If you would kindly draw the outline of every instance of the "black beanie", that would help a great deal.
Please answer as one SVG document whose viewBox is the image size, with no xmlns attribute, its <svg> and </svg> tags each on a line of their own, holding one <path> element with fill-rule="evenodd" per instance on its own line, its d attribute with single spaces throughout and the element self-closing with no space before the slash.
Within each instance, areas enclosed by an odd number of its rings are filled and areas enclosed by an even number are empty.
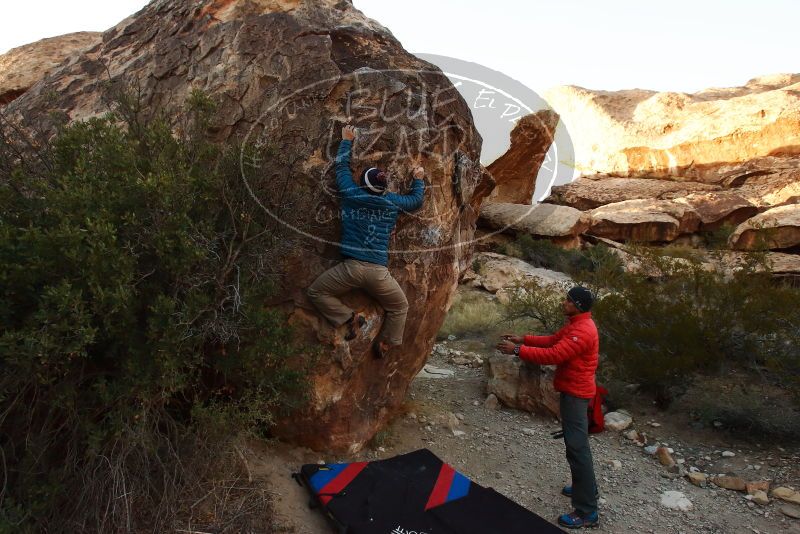
<svg viewBox="0 0 800 534">
<path fill-rule="evenodd" d="M 387 185 L 387 177 L 385 173 L 379 169 L 375 167 L 365 170 L 361 177 L 362 187 L 372 194 L 377 195 L 381 195 L 385 192 Z"/>
<path fill-rule="evenodd" d="M 594 298 L 590 290 L 581 286 L 576 286 L 568 290 L 567 297 L 576 307 L 581 312 L 589 312 L 594 302 Z"/>
</svg>

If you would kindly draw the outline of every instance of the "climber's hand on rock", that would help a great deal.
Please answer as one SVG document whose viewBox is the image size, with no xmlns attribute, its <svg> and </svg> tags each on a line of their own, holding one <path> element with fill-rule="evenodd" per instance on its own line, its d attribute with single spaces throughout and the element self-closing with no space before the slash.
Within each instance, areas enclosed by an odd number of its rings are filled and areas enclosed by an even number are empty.
<svg viewBox="0 0 800 534">
<path fill-rule="evenodd" d="M 497 344 L 496 348 L 502 353 L 507 354 L 514 354 L 514 350 L 517 345 L 511 341 L 507 340 L 501 342 Z"/>
<path fill-rule="evenodd" d="M 524 342 L 524 338 L 521 336 L 515 336 L 511 334 L 502 334 L 501 339 L 508 341 L 510 341 L 515 344 L 521 344 Z"/>
<path fill-rule="evenodd" d="M 419 166 L 413 169 L 413 177 L 416 179 L 423 179 L 423 178 L 425 174 L 423 167 Z"/>
<path fill-rule="evenodd" d="M 355 139 L 357 134 L 356 128 L 351 125 L 346 125 L 342 130 L 342 139 L 351 141 Z"/>
</svg>

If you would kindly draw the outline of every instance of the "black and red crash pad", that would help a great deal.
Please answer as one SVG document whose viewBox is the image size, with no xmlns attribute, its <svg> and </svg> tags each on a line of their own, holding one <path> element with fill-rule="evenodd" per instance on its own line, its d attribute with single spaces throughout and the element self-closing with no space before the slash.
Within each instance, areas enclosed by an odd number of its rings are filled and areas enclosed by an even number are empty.
<svg viewBox="0 0 800 534">
<path fill-rule="evenodd" d="M 302 466 L 297 478 L 311 493 L 311 505 L 318 505 L 341 534 L 537 534 L 563 533 L 561 529 L 492 489 L 481 486 L 455 470 L 427 449 L 421 449 L 410 453 L 379 461 L 332 464 L 311 464 Z"/>
</svg>

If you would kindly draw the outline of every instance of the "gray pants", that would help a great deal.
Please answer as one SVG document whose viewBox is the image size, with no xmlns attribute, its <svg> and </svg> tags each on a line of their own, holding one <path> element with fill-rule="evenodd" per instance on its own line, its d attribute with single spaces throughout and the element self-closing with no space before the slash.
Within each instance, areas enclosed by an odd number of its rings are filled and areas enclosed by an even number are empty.
<svg viewBox="0 0 800 534">
<path fill-rule="evenodd" d="M 308 296 L 320 312 L 335 326 L 340 326 L 352 317 L 353 310 L 346 306 L 338 297 L 352 289 L 363 289 L 379 302 L 386 312 L 386 319 L 378 339 L 393 345 L 401 345 L 408 309 L 408 302 L 402 289 L 385 266 L 353 259 L 347 259 L 322 273 L 307 290 Z"/>
<path fill-rule="evenodd" d="M 561 393 L 560 398 L 560 409 L 567 460 L 570 468 L 572 480 L 572 504 L 574 509 L 583 516 L 597 511 L 597 489 L 588 435 L 588 409 L 589 399 L 583 399 Z"/>
</svg>

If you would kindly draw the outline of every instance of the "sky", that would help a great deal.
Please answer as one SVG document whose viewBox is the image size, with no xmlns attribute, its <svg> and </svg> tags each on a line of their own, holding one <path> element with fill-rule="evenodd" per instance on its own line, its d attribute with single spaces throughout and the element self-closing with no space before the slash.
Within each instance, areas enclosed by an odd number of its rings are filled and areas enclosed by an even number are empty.
<svg viewBox="0 0 800 534">
<path fill-rule="evenodd" d="M 800 71 L 797 23 L 800 19 L 800 0 L 602 0 L 354 0 L 355 6 L 390 29 L 409 52 L 432 53 L 474 62 L 501 72 L 540 92 L 555 85 L 572 84 L 594 89 L 614 90 L 632 88 L 691 92 L 705 88 L 741 85 L 757 75 Z M 0 27 L 0 52 L 46 37 L 84 30 L 103 31 L 144 6 L 147 0 L 30 0 L 4 3 Z"/>
</svg>

